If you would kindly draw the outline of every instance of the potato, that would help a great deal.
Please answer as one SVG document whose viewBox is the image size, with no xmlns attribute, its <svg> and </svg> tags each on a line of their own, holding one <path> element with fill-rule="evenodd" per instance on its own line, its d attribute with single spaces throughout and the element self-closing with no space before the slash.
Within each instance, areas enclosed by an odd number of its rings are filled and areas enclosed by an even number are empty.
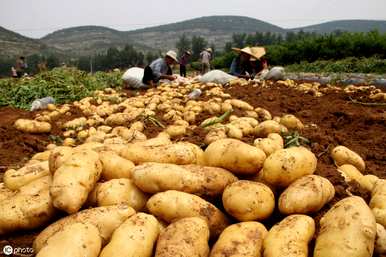
<svg viewBox="0 0 386 257">
<path fill-rule="evenodd" d="M 221 127 L 223 128 L 219 128 L 211 129 L 205 137 L 204 142 L 204 143 L 208 145 L 218 140 L 227 138 L 226 130 L 225 127 Z"/>
<path fill-rule="evenodd" d="M 219 238 L 212 248 L 210 253 L 210 257 L 235 257 L 240 256 L 261 257 L 263 242 L 268 232 L 264 225 L 258 222 L 243 222 L 231 225 L 224 230 L 221 234 Z"/>
<path fill-rule="evenodd" d="M 98 257 L 99 253 L 101 249 L 101 239 L 99 234 L 99 230 L 93 225 L 89 224 L 75 223 L 64 228 L 50 238 L 48 240 L 45 246 L 37 253 L 36 257 L 50 257 L 54 256 L 61 257 Z"/>
<path fill-rule="evenodd" d="M 317 163 L 317 158 L 312 152 L 307 149 L 303 147 L 292 147 L 286 149 L 278 150 L 269 156 L 264 163 L 263 169 L 259 174 L 261 180 L 278 187 L 286 187 L 299 178 L 306 175 L 310 175 L 314 173 L 316 169 Z"/>
<path fill-rule="evenodd" d="M 103 249 L 99 257 L 125 257 L 129 256 L 138 257 L 152 257 L 153 249 L 160 231 L 160 226 L 157 220 L 154 216 L 143 213 L 139 213 L 132 216 L 128 219 L 115 230 L 109 243 Z"/>
<path fill-rule="evenodd" d="M 18 192 L 16 191 L 14 191 L 8 188 L 3 184 L 5 183 L 0 183 L 0 203 L 4 200 L 13 196 Z"/>
<path fill-rule="evenodd" d="M 85 150 L 81 151 L 76 151 L 68 158 L 64 162 L 56 171 L 53 177 L 53 182 L 50 191 L 53 201 L 54 206 L 59 209 L 65 211 L 70 214 L 77 212 L 80 209 L 87 199 L 88 195 L 92 190 L 99 179 L 102 171 L 102 165 L 99 159 L 98 153 L 91 150 Z"/>
<path fill-rule="evenodd" d="M 12 170 L 7 170 L 4 174 L 3 180 L 6 187 L 12 190 L 16 190 L 25 185 L 26 185 L 31 182 L 42 177 L 44 177 L 50 174 L 48 165 L 48 161 L 44 161 L 38 163 L 23 167 L 23 168 L 16 170 L 10 169 Z"/>
<path fill-rule="evenodd" d="M 317 235 L 314 253 L 314 257 L 329 257 L 333 256 L 348 257 L 371 257 L 373 253 L 374 245 L 376 234 L 376 224 L 374 216 L 370 209 L 362 198 L 357 196 L 353 196 L 345 198 L 337 203 L 324 215 L 320 221 L 320 227 L 319 234 Z"/>
<path fill-rule="evenodd" d="M 280 196 L 278 204 L 280 212 L 287 215 L 294 214 L 306 214 L 316 212 L 320 210 L 325 204 L 332 200 L 335 194 L 335 190 L 334 187 L 329 180 L 320 176 L 314 175 L 309 175 L 300 178 L 292 183 Z"/>
<path fill-rule="evenodd" d="M 99 153 L 99 157 L 102 164 L 102 172 L 101 176 L 106 180 L 125 178 L 131 178 L 132 176 L 132 170 L 135 166 L 134 163 L 129 160 L 126 159 L 121 157 L 116 153 L 112 151 L 102 151 Z"/>
<path fill-rule="evenodd" d="M 0 235 L 2 235 L 20 230 L 33 229 L 37 228 L 45 224 L 53 217 L 55 212 L 49 192 L 49 186 L 51 179 L 47 176 L 35 180 L 28 184 L 20 188 L 19 192 L 13 195 L 8 192 L 6 198 L 0 202 Z"/>
<path fill-rule="evenodd" d="M 32 160 L 47 161 L 49 160 L 49 155 L 50 157 L 51 152 L 50 150 L 46 150 L 48 151 L 41 152 L 34 155 L 31 159 Z"/>
<path fill-rule="evenodd" d="M 203 151 L 197 146 L 193 144 L 184 142 L 184 143 L 167 144 L 163 145 L 151 146 L 145 146 L 141 144 L 136 143 L 127 145 L 120 153 L 122 157 L 132 161 L 136 164 L 140 164 L 146 162 L 170 163 L 177 164 L 203 164 Z"/>
<path fill-rule="evenodd" d="M 231 124 L 227 124 L 226 126 L 227 130 L 227 133 L 228 137 L 238 139 L 242 139 L 243 135 L 243 131 L 237 127 Z"/>
<path fill-rule="evenodd" d="M 63 218 L 53 223 L 44 229 L 36 238 L 33 243 L 33 247 L 36 252 L 39 252 L 47 243 L 48 239 L 60 231 L 72 224 L 76 223 L 91 224 L 95 226 L 99 229 L 99 234 L 102 239 L 102 244 L 106 244 L 110 238 L 115 229 L 119 227 L 126 219 L 135 214 L 135 210 L 130 207 L 126 205 L 119 205 L 115 206 L 100 207 L 89 209 L 84 210 L 72 215 Z"/>
<path fill-rule="evenodd" d="M 308 257 L 308 245 L 312 238 L 315 232 L 315 224 L 314 220 L 310 217 L 305 215 L 292 215 L 286 217 L 280 222 L 272 227 L 269 231 L 264 241 L 263 245 L 264 257 Z M 335 256 L 334 254 L 329 257 Z"/>
<path fill-rule="evenodd" d="M 49 169 L 52 175 L 53 174 L 54 174 L 57 169 L 58 168 L 62 165 L 65 160 L 70 157 L 73 151 L 73 148 L 66 146 L 60 146 L 53 149 L 49 157 Z"/>
<path fill-rule="evenodd" d="M 378 180 L 376 183 L 372 192 L 372 196 L 369 205 L 376 219 L 377 223 L 382 224 L 380 225 L 386 226 L 386 180 Z"/>
<path fill-rule="evenodd" d="M 169 134 L 172 138 L 180 136 L 185 135 L 187 131 L 186 126 L 176 125 L 171 125 L 166 128 L 165 132 Z"/>
<path fill-rule="evenodd" d="M 374 175 L 368 174 L 369 175 L 365 175 L 359 180 L 361 180 L 360 184 L 364 186 L 367 190 L 371 192 L 374 188 L 376 184 L 379 179 L 378 177 Z"/>
<path fill-rule="evenodd" d="M 172 190 L 169 191 L 158 193 L 152 196 L 148 201 L 146 205 L 150 213 L 168 222 L 172 222 L 176 220 L 188 217 L 200 217 L 205 219 L 208 223 L 211 232 L 211 236 L 218 236 L 229 223 L 225 215 L 213 205 L 198 196 L 183 192 Z"/>
<path fill-rule="evenodd" d="M 169 190 L 175 190 L 195 194 L 201 196 L 216 196 L 222 193 L 225 187 L 229 184 L 237 180 L 237 178 L 230 172 L 221 168 L 209 167 L 194 165 L 187 165 L 181 166 L 172 164 L 150 163 L 147 163 L 137 166 L 133 170 L 133 182 L 144 192 L 150 193 L 152 194 Z"/>
<path fill-rule="evenodd" d="M 254 141 L 254 145 L 260 149 L 263 150 L 267 157 L 268 156 L 272 154 L 272 153 L 276 151 L 284 148 L 284 143 L 282 138 L 279 134 L 275 133 L 270 133 L 267 138 L 258 138 Z"/>
<path fill-rule="evenodd" d="M 280 120 L 280 124 L 284 125 L 287 129 L 291 130 L 295 130 L 296 131 L 304 129 L 304 125 L 303 124 L 296 116 L 289 114 L 282 116 Z"/>
<path fill-rule="evenodd" d="M 98 206 L 105 206 L 121 204 L 125 204 L 131 207 L 137 211 L 141 210 L 145 206 L 148 199 L 148 196 L 138 189 L 134 183 L 129 179 L 122 178 L 124 179 L 113 179 L 109 181 L 99 184 L 96 194 L 96 200 Z"/>
<path fill-rule="evenodd" d="M 266 157 L 265 153 L 261 150 L 257 148 L 247 144 L 241 141 L 233 139 L 220 139 L 210 144 L 206 149 L 204 153 L 205 165 L 210 166 L 219 167 L 224 168 L 238 175 L 252 175 L 257 173 L 262 167 Z"/>
<path fill-rule="evenodd" d="M 382 254 L 386 254 L 386 229 L 381 225 L 377 223 L 376 225 L 377 227 L 377 234 L 376 239 L 374 252 L 380 255 L 381 256 Z"/>
<path fill-rule="evenodd" d="M 270 112 L 263 108 L 259 107 L 258 107 L 254 110 L 258 115 L 258 119 L 263 121 L 267 120 L 271 120 L 272 118 L 272 114 L 271 116 Z"/>
<path fill-rule="evenodd" d="M 208 256 L 209 252 L 209 247 L 208 243 L 209 237 L 209 231 L 207 223 L 203 219 L 196 217 L 187 217 L 189 218 L 184 218 L 177 221 L 168 226 L 163 232 L 161 232 L 158 240 L 155 253 L 155 257 L 191 257 L 195 256 L 200 257 L 204 257 Z"/>
<path fill-rule="evenodd" d="M 87 119 L 84 117 L 80 117 L 67 122 L 65 124 L 64 123 L 62 127 L 66 129 L 75 129 L 85 127 L 87 124 Z"/>
<path fill-rule="evenodd" d="M 272 213 L 274 209 L 275 205 L 275 199 L 273 193 L 269 187 L 261 183 L 245 180 L 241 180 L 235 182 L 231 184 L 226 187 L 222 196 L 222 200 L 225 210 L 231 215 L 240 221 L 244 221 L 263 220 L 269 217 Z"/>
<path fill-rule="evenodd" d="M 354 181 L 358 183 L 361 187 L 371 191 L 374 185 L 373 183 L 366 178 L 364 178 L 363 174 L 354 166 L 350 164 L 345 164 L 343 165 L 338 167 L 338 169 L 337 169 L 345 179 L 346 182 Z"/>
<path fill-rule="evenodd" d="M 345 164 L 350 164 L 354 166 L 361 172 L 365 171 L 365 163 L 361 157 L 356 153 L 344 146 L 337 146 L 332 150 L 331 155 L 335 162 L 337 166 L 341 166 Z"/>
<path fill-rule="evenodd" d="M 277 122 L 273 120 L 266 120 L 257 125 L 255 129 L 255 133 L 257 137 L 263 138 L 267 137 L 270 133 L 276 133 L 281 134 L 279 133 L 284 133 L 288 132 L 288 129 L 282 125 Z"/>
<path fill-rule="evenodd" d="M 233 107 L 241 109 L 250 111 L 254 110 L 253 106 L 252 106 L 248 103 L 244 101 L 237 99 L 232 99 L 230 100 L 226 100 L 225 103 L 229 102 Z"/>
<path fill-rule="evenodd" d="M 15 121 L 14 126 L 16 129 L 25 133 L 32 133 L 36 134 L 43 133 L 49 133 L 51 130 L 51 124 L 47 122 L 41 122 L 33 120 L 23 119 L 19 119 Z"/>
</svg>

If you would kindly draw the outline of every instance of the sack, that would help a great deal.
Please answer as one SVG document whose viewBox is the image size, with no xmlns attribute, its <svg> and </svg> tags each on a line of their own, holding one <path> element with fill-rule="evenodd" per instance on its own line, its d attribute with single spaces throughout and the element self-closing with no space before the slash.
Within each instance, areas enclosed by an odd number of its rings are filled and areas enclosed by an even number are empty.
<svg viewBox="0 0 386 257">
<path fill-rule="evenodd" d="M 282 67 L 276 66 L 278 67 L 274 67 L 266 73 L 261 76 L 261 79 L 268 80 L 283 80 L 285 75 L 284 68 Z"/>
<path fill-rule="evenodd" d="M 38 99 L 33 101 L 31 105 L 31 109 L 29 110 L 34 111 L 44 109 L 46 109 L 48 105 L 48 104 L 52 104 L 55 103 L 55 99 L 52 97 L 46 97 L 44 98 Z"/>
<path fill-rule="evenodd" d="M 232 80 L 237 79 L 237 77 L 231 75 L 220 70 L 212 70 L 203 75 L 199 80 L 202 83 L 216 83 L 224 85 L 228 83 Z"/>
<path fill-rule="evenodd" d="M 141 88 L 145 88 L 149 87 L 142 82 L 142 81 L 144 74 L 144 69 L 136 67 L 134 67 L 129 69 L 123 74 L 122 78 L 125 83 L 126 81 L 126 83 L 129 88 L 133 88 L 137 89 Z"/>
</svg>

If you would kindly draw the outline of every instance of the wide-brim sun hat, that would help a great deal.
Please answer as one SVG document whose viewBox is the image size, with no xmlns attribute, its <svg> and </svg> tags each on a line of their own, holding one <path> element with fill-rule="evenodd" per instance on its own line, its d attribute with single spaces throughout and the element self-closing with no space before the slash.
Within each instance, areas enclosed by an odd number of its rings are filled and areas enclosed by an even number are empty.
<svg viewBox="0 0 386 257">
<path fill-rule="evenodd" d="M 266 54 L 266 51 L 264 47 L 251 47 L 250 49 L 254 56 L 252 56 L 250 60 L 252 61 L 256 61 L 256 60 L 261 58 L 262 57 Z"/>
<path fill-rule="evenodd" d="M 167 52 L 165 56 L 167 56 L 174 60 L 176 62 L 178 62 L 177 55 L 177 53 L 175 51 L 171 50 Z"/>
<path fill-rule="evenodd" d="M 213 52 L 212 48 L 208 48 L 205 50 L 212 53 Z"/>
<path fill-rule="evenodd" d="M 239 48 L 232 48 L 232 50 L 238 53 L 244 53 L 250 56 L 250 57 L 258 59 L 257 55 L 256 57 L 255 55 L 252 51 L 251 47 L 245 47 L 241 49 Z"/>
</svg>

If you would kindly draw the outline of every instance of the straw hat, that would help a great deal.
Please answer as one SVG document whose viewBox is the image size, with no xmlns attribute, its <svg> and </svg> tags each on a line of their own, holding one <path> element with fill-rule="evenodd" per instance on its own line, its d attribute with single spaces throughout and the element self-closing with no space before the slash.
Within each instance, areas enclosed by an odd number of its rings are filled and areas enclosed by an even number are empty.
<svg viewBox="0 0 386 257">
<path fill-rule="evenodd" d="M 253 53 L 253 55 L 250 60 L 252 61 L 256 61 L 256 59 L 260 59 L 262 57 L 266 54 L 266 51 L 264 47 L 252 47 L 250 48 L 252 53 Z"/>
<path fill-rule="evenodd" d="M 232 48 L 233 51 L 240 53 L 244 53 L 252 57 L 252 58 L 256 58 L 258 59 L 257 55 L 256 57 L 255 55 L 252 51 L 251 47 L 245 47 L 241 49 L 239 48 Z"/>
<path fill-rule="evenodd" d="M 208 48 L 205 50 L 211 53 L 213 52 L 212 48 Z"/>
<path fill-rule="evenodd" d="M 174 60 L 176 62 L 178 62 L 177 55 L 178 54 L 174 51 L 171 50 L 167 52 L 165 56 L 167 56 Z"/>
</svg>

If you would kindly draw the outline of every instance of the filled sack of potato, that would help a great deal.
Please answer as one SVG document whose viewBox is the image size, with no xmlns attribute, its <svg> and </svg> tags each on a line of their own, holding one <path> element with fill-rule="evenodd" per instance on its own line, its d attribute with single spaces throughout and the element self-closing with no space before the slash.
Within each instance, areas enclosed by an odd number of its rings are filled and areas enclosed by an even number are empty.
<svg viewBox="0 0 386 257">
<path fill-rule="evenodd" d="M 158 193 L 152 196 L 147 202 L 146 206 L 150 213 L 170 223 L 177 220 L 188 217 L 200 217 L 207 221 L 211 232 L 211 236 L 215 237 L 219 235 L 229 224 L 227 217 L 216 207 L 214 205 L 195 195 L 183 192 L 172 190 L 169 191 Z"/>
<path fill-rule="evenodd" d="M 91 150 L 85 150 L 81 151 L 74 151 L 54 173 L 52 185 L 50 188 L 50 192 L 53 199 L 53 203 L 55 207 L 70 214 L 77 212 L 87 200 L 89 194 L 92 190 L 99 179 L 102 171 L 102 167 L 98 153 Z"/>
<path fill-rule="evenodd" d="M 156 246 L 155 257 L 173 257 L 177 256 L 182 257 L 188 257 L 197 256 L 204 257 L 208 256 L 209 252 L 209 247 L 208 243 L 209 237 L 209 229 L 207 224 L 205 220 L 198 217 L 187 217 L 179 220 L 171 224 L 162 232 L 161 232 Z"/>
<path fill-rule="evenodd" d="M 258 222 L 251 221 L 249 222 L 243 222 L 231 225 L 224 230 L 221 234 L 216 242 L 212 248 L 209 256 L 212 257 L 238 257 L 236 256 L 259 257 L 263 255 L 261 255 L 264 239 L 268 232 L 264 225 Z"/>
<path fill-rule="evenodd" d="M 54 216 L 55 212 L 49 190 L 49 187 L 51 183 L 51 177 L 47 176 L 35 180 L 32 182 L 20 188 L 19 191 L 13 193 L 7 190 L 1 190 L 0 192 L 4 196 L 0 196 L 0 199 L 3 198 L 0 204 L 0 235 L 21 230 L 34 229 L 40 227 L 48 222 Z"/>
<path fill-rule="evenodd" d="M 337 203 L 324 215 L 320 221 L 320 229 L 316 238 L 316 242 L 314 252 L 314 257 L 329 257 L 333 256 L 346 257 L 372 257 L 376 234 L 376 222 L 374 216 L 364 200 L 361 197 L 355 196 L 345 198 Z"/>
<path fill-rule="evenodd" d="M 110 241 L 103 249 L 99 257 L 125 257 L 129 256 L 142 257 L 151 257 L 153 252 L 154 247 L 160 231 L 160 226 L 157 220 L 154 216 L 143 213 L 137 213 L 128 219 L 115 230 Z"/>
<path fill-rule="evenodd" d="M 126 219 L 135 214 L 135 210 L 125 205 L 115 205 L 117 206 L 112 206 L 93 208 L 84 210 L 72 215 L 63 218 L 53 223 L 44 229 L 35 239 L 33 245 L 34 250 L 38 252 L 46 245 L 48 240 L 57 233 L 74 223 L 91 224 L 97 227 L 99 231 L 99 234 L 102 239 L 102 244 L 106 244 L 109 240 L 112 234 Z"/>
<path fill-rule="evenodd" d="M 280 196 L 279 200 L 278 205 L 280 212 L 287 215 L 294 214 L 304 214 L 313 213 L 318 211 L 327 203 L 332 200 L 335 194 L 335 189 L 331 182 L 325 178 L 315 175 L 309 175 L 301 178 L 293 182 Z"/>
<path fill-rule="evenodd" d="M 133 67 L 129 69 L 122 75 L 122 79 L 124 82 L 124 86 L 128 88 L 132 88 L 136 89 L 147 88 L 148 86 L 143 83 L 142 80 L 142 79 L 144 75 L 144 69 L 142 68 L 137 67 Z"/>
<path fill-rule="evenodd" d="M 269 231 L 264 241 L 263 246 L 264 257 L 308 257 L 308 245 L 312 238 L 315 232 L 315 224 L 314 220 L 310 217 L 305 215 L 292 215 L 286 217 L 280 222 L 272 227 Z M 332 255 L 329 257 L 335 256 L 339 256 L 337 255 Z"/>
<path fill-rule="evenodd" d="M 160 163 L 144 163 L 144 164 L 137 166 L 133 169 L 133 182 L 144 192 L 152 194 L 169 190 L 175 190 L 195 194 L 201 196 L 213 196 L 220 195 L 228 184 L 237 181 L 237 178 L 230 172 L 224 169 L 215 167 L 209 167 L 197 165 L 180 165 Z"/>
<path fill-rule="evenodd" d="M 36 257 L 50 257 L 54 256 L 59 257 L 98 257 L 101 249 L 101 239 L 98 228 L 91 224 L 75 223 L 69 225 L 65 227 L 60 231 L 48 239 L 46 243 L 41 250 L 37 253 Z"/>
<path fill-rule="evenodd" d="M 253 146 L 247 144 L 241 141 L 234 139 L 220 139 L 210 144 L 206 149 L 204 153 L 205 165 L 210 166 L 216 167 L 220 167 L 228 170 L 237 175 L 252 175 L 258 173 L 262 167 L 266 157 L 265 153 L 261 150 Z"/>
</svg>

